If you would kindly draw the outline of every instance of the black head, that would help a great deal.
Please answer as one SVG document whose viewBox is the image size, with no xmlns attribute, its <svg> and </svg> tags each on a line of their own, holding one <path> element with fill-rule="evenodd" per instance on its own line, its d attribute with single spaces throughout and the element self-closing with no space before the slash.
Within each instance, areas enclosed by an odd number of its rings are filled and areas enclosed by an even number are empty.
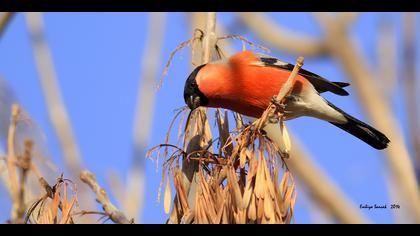
<svg viewBox="0 0 420 236">
<path fill-rule="evenodd" d="M 198 73 L 205 65 L 206 64 L 203 64 L 194 69 L 187 79 L 185 84 L 184 91 L 184 98 L 185 102 L 191 110 L 193 110 L 200 106 L 206 106 L 209 102 L 208 98 L 200 91 L 198 85 L 196 81 L 196 77 Z"/>
</svg>

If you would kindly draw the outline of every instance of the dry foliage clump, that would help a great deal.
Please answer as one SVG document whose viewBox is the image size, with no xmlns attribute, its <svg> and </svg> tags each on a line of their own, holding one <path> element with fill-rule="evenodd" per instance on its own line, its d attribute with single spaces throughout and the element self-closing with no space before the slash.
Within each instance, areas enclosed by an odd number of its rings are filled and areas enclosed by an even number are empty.
<svg viewBox="0 0 420 236">
<path fill-rule="evenodd" d="M 77 201 L 75 194 L 69 194 L 69 190 L 68 185 L 71 181 L 65 179 L 61 175 L 57 180 L 54 186 L 50 186 L 45 179 L 41 176 L 40 172 L 32 161 L 34 145 L 33 141 L 28 139 L 24 141 L 23 153 L 19 153 L 15 151 L 16 141 L 16 132 L 19 121 L 25 120 L 22 113 L 19 105 L 13 103 L 11 111 L 11 122 L 8 130 L 7 143 L 7 157 L 5 160 L 7 164 L 8 182 L 8 189 L 10 193 L 12 204 L 10 223 L 30 223 L 53 224 L 58 223 L 62 224 L 73 223 L 72 213 Z M 29 173 L 33 173 L 38 178 L 39 188 L 46 193 L 34 201 L 31 205 L 27 199 L 29 189 L 28 184 Z"/>
<path fill-rule="evenodd" d="M 230 134 L 227 111 L 223 116 L 217 110 L 216 119 L 219 135 L 218 141 L 219 147 L 218 153 L 209 152 L 211 144 L 204 149 L 193 150 L 200 138 L 192 139 L 185 150 L 174 145 L 162 144 L 150 150 L 148 154 L 150 157 L 155 151 L 160 157 L 160 148 L 175 150 L 171 153 L 165 150 L 163 155 L 165 159 L 162 180 L 166 178 L 164 197 L 164 204 L 165 212 L 169 213 L 171 201 L 170 175 L 176 191 L 173 212 L 169 221 L 173 223 L 249 223 L 290 223 L 293 215 L 293 209 L 296 198 L 294 181 L 282 158 L 281 151 L 263 133 L 260 129 L 255 129 L 258 122 L 246 126 L 240 125 L 234 132 Z M 188 199 L 191 194 L 185 186 L 185 180 L 188 176 L 179 164 L 181 157 L 184 162 L 197 162 L 198 170 L 192 181 L 197 183 L 196 188 L 190 191 L 196 191 L 195 199 Z M 186 132 L 193 129 L 201 129 L 200 122 L 188 122 Z M 193 120 L 193 116 L 199 116 L 199 110 L 192 113 L 189 120 Z"/>
<path fill-rule="evenodd" d="M 20 121 L 25 121 L 25 116 L 18 104 L 13 104 L 11 111 L 11 120 L 8 131 L 7 140 L 7 157 L 1 159 L 5 161 L 8 167 L 0 171 L 7 171 L 7 177 L 6 182 L 12 203 L 11 216 L 7 223 L 18 224 L 73 224 L 79 222 L 87 222 L 85 216 L 90 215 L 95 215 L 100 216 L 98 220 L 105 219 L 109 219 L 116 223 L 133 223 L 133 220 L 128 220 L 109 200 L 104 189 L 97 184 L 94 175 L 87 171 L 82 171 L 80 179 L 90 187 L 96 195 L 98 201 L 104 210 L 103 212 L 81 210 L 79 209 L 76 185 L 71 180 L 63 178 L 63 174 L 57 178 L 55 184 L 51 186 L 43 176 L 34 163 L 33 158 L 34 147 L 35 143 L 31 139 L 24 140 L 23 151 L 20 152 L 15 150 L 17 145 L 16 136 L 16 131 Z M 37 178 L 38 185 L 35 192 L 43 193 L 40 196 L 32 191 L 29 181 L 33 175 Z"/>
<path fill-rule="evenodd" d="M 39 181 L 46 191 L 45 195 L 36 200 L 31 207 L 27 211 L 24 223 L 45 224 L 70 224 L 74 223 L 73 216 L 74 210 L 77 203 L 77 197 L 74 192 L 70 196 L 69 191 L 69 185 L 72 182 L 63 178 L 63 176 L 60 176 L 52 187 L 41 177 Z"/>
<path fill-rule="evenodd" d="M 182 113 L 186 114 L 187 108 L 180 110 L 170 125 L 165 143 L 150 149 L 146 156 L 150 157 L 155 153 L 157 164 L 161 156 L 164 160 L 161 187 L 166 178 L 164 197 L 164 209 L 166 213 L 170 212 L 172 197 L 171 199 L 170 175 L 176 192 L 171 213 L 167 223 L 194 223 L 198 224 L 207 223 L 217 224 L 222 223 L 242 224 L 251 223 L 290 223 L 293 217 L 293 210 L 296 199 L 295 185 L 292 177 L 283 159 L 289 157 L 290 142 L 286 128 L 283 123 L 283 99 L 289 92 L 294 79 L 303 63 L 303 58 L 299 58 L 297 64 L 285 85 L 279 89 L 279 93 L 262 116 L 251 124 L 245 125 L 240 115 L 233 113 L 236 121 L 236 129 L 231 132 L 229 128 L 228 112 L 221 113 L 218 108 L 215 113 L 215 119 L 218 135 L 212 135 L 206 108 L 199 108 L 191 112 L 188 116 L 184 132 L 178 132 L 178 141 L 176 145 L 169 144 L 170 131 L 177 117 Z M 283 135 L 283 146 L 279 147 L 266 137 L 263 129 L 268 122 L 273 123 L 281 122 L 279 128 Z M 213 151 L 215 141 L 219 147 L 217 151 Z M 184 119 L 181 119 L 180 128 Z M 179 47 L 184 47 L 185 42 Z M 163 148 L 164 154 L 160 155 Z M 160 199 L 160 189 L 158 199 Z"/>
</svg>

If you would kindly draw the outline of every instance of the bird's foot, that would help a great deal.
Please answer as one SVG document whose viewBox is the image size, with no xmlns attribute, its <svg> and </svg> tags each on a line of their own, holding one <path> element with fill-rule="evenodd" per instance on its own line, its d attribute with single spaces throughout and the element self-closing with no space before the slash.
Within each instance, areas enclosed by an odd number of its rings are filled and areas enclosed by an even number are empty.
<svg viewBox="0 0 420 236">
<path fill-rule="evenodd" d="M 268 118 L 268 122 L 272 124 L 278 123 L 280 120 L 279 116 L 276 114 Z"/>
<path fill-rule="evenodd" d="M 277 96 L 273 96 L 271 100 L 272 103 L 278 108 L 280 108 L 280 110 L 284 110 L 285 108 L 285 104 L 283 104 L 278 98 L 277 100 Z"/>
</svg>

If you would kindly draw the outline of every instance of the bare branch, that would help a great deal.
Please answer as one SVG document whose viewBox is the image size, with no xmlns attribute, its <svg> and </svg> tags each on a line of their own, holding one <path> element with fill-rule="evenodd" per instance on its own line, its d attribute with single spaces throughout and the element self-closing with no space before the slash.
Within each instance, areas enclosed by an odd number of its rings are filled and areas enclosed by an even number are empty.
<svg viewBox="0 0 420 236">
<path fill-rule="evenodd" d="M 13 104 L 12 108 L 11 117 L 11 123 L 9 127 L 7 145 L 7 162 L 9 178 L 10 186 L 10 190 L 12 203 L 11 218 L 11 223 L 20 223 L 19 216 L 19 210 L 21 202 L 20 203 L 19 193 L 17 171 L 17 159 L 15 153 L 15 143 L 16 129 L 18 116 L 20 112 L 20 108 L 18 104 Z"/>
<path fill-rule="evenodd" d="M 278 49 L 289 53 L 297 55 L 312 56 L 320 56 L 325 54 L 326 50 L 325 46 L 322 41 L 308 37 L 310 36 L 300 35 L 296 33 L 280 27 L 267 17 L 261 14 L 257 13 L 239 13 L 240 18 L 252 31 L 254 33 L 263 40 L 269 43 Z"/>
<path fill-rule="evenodd" d="M 120 224 L 132 224 L 134 219 L 130 220 L 120 211 L 111 203 L 107 195 L 105 190 L 99 186 L 94 175 L 90 172 L 86 170 L 83 170 L 80 175 L 80 177 L 81 181 L 88 185 L 93 191 L 96 195 L 96 197 L 97 201 L 101 204 L 103 209 L 113 222 Z"/>
<path fill-rule="evenodd" d="M 3 35 L 3 33 L 4 33 L 7 26 L 10 22 L 15 13 L 13 12 L 4 12 L 0 17 L 0 39 Z"/>
</svg>

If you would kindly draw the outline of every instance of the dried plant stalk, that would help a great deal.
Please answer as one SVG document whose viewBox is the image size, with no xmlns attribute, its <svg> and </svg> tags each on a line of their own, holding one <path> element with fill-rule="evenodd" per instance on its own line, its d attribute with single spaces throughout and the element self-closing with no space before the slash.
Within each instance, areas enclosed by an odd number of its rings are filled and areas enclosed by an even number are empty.
<svg viewBox="0 0 420 236">
<path fill-rule="evenodd" d="M 19 186 L 17 174 L 17 159 L 15 153 L 15 144 L 16 128 L 17 124 L 18 116 L 20 112 L 20 108 L 18 104 L 13 104 L 11 114 L 11 122 L 8 133 L 7 146 L 7 162 L 9 178 L 11 198 L 12 199 L 11 222 L 14 223 L 21 223 L 22 218 L 20 214 L 19 215 L 19 210 L 21 207 L 22 202 L 19 196 Z"/>
<path fill-rule="evenodd" d="M 322 55 L 326 53 L 326 49 L 324 43 L 317 39 L 311 39 L 309 36 L 299 35 L 286 29 L 282 28 L 263 15 L 258 13 L 238 13 L 238 15 L 243 22 L 258 36 L 268 42 L 275 47 L 283 51 L 299 55 L 312 56 L 317 56 Z"/>
<path fill-rule="evenodd" d="M 7 26 L 10 22 L 15 13 L 13 12 L 4 12 L 0 17 L 0 39 L 3 35 L 3 33 L 4 33 Z"/>
<path fill-rule="evenodd" d="M 134 223 L 134 219 L 130 220 L 120 211 L 111 203 L 106 193 L 106 191 L 97 184 L 95 176 L 90 172 L 86 170 L 85 170 L 81 172 L 80 177 L 81 181 L 88 185 L 94 192 L 96 196 L 97 201 L 101 204 L 105 212 L 110 218 L 113 222 L 120 224 L 130 224 Z"/>
</svg>

